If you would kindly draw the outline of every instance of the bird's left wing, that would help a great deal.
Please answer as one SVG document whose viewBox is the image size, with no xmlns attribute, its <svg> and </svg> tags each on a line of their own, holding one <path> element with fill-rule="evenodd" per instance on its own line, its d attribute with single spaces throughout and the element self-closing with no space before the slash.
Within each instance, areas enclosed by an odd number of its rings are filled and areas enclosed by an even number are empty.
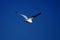
<svg viewBox="0 0 60 40">
<path fill-rule="evenodd" d="M 21 14 L 20 15 L 26 19 L 27 19 L 29 18 L 25 15 Z"/>
</svg>

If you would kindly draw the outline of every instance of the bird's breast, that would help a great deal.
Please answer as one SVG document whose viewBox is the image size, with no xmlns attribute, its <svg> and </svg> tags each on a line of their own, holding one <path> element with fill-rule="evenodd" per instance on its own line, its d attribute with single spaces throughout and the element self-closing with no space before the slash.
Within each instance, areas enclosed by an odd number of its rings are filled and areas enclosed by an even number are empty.
<svg viewBox="0 0 60 40">
<path fill-rule="evenodd" d="M 30 23 L 32 23 L 32 19 L 27 19 L 26 21 Z"/>
</svg>

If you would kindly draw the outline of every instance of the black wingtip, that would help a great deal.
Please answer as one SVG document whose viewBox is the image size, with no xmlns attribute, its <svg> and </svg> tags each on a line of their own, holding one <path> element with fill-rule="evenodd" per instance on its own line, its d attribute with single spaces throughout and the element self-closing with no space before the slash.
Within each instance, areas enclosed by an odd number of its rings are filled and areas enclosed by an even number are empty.
<svg viewBox="0 0 60 40">
<path fill-rule="evenodd" d="M 41 11 L 40 13 L 37 14 L 40 15 L 41 15 Z"/>
<path fill-rule="evenodd" d="M 41 13 L 41 12 L 37 14 L 33 16 L 32 17 L 34 18 L 42 14 Z"/>
</svg>

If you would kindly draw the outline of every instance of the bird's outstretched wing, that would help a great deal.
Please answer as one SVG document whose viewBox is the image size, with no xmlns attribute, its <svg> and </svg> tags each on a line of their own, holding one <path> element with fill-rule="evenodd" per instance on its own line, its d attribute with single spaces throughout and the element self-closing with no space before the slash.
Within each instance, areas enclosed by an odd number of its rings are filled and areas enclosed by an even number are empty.
<svg viewBox="0 0 60 40">
<path fill-rule="evenodd" d="M 41 12 L 33 16 L 30 17 L 33 18 L 34 18 L 42 14 L 41 13 Z"/>
<path fill-rule="evenodd" d="M 29 18 L 25 15 L 21 14 L 20 15 L 26 19 L 27 19 Z"/>
</svg>

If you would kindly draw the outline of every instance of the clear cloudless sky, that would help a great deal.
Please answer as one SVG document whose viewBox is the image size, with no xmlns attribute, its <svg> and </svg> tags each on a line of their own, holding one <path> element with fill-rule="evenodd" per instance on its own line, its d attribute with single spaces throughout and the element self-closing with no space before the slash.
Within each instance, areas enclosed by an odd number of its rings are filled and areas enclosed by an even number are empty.
<svg viewBox="0 0 60 40">
<path fill-rule="evenodd" d="M 59 26 L 60 20 L 60 1 L 58 0 L 0 0 L 0 40 L 60 40 L 60 24 Z M 38 13 L 41 12 L 42 14 L 38 17 L 34 19 L 33 18 L 33 22 L 34 23 L 30 24 L 24 22 L 24 18 L 20 16 L 17 12 L 19 12 L 21 15 L 21 13 L 27 15 L 29 17 Z"/>
</svg>

